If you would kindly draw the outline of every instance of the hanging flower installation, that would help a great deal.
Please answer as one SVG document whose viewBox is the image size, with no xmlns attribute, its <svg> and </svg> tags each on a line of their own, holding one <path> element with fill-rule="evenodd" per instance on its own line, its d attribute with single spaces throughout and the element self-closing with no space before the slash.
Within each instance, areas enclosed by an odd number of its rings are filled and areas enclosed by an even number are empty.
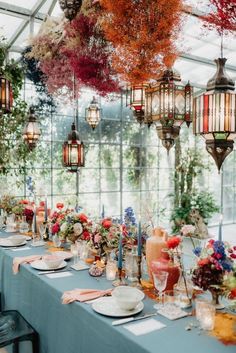
<svg viewBox="0 0 236 353">
<path fill-rule="evenodd" d="M 31 50 L 26 56 L 30 58 L 33 58 L 39 62 L 39 67 L 44 75 L 44 79 L 47 86 L 48 92 L 51 94 L 61 94 L 66 88 L 68 92 L 72 92 L 73 88 L 73 72 L 70 64 L 67 58 L 63 53 L 62 49 L 65 44 L 64 32 L 64 23 L 61 18 L 55 19 L 48 18 L 43 24 L 38 35 L 34 37 L 31 41 Z"/>
<path fill-rule="evenodd" d="M 70 23 L 65 25 L 66 44 L 62 52 L 66 55 L 78 81 L 83 85 L 90 87 L 102 95 L 110 93 L 119 91 L 118 82 L 115 78 L 115 72 L 112 70 L 109 59 L 111 50 L 100 28 L 97 23 L 97 15 L 94 13 L 87 16 L 81 13 Z"/>
<path fill-rule="evenodd" d="M 113 67 L 123 80 L 132 84 L 145 82 L 156 77 L 157 72 L 172 66 L 178 54 L 174 43 L 180 30 L 182 1 L 180 0 L 158 0 L 142 0 L 138 1 L 130 0 L 120 0 L 119 2 L 111 0 L 100 0 L 100 4 L 103 11 L 101 22 L 106 38 L 110 41 L 114 48 L 112 55 L 112 63 Z"/>
<path fill-rule="evenodd" d="M 224 32 L 232 32 L 236 30 L 236 0 L 208 0 L 210 1 L 209 8 L 211 9 L 210 13 L 206 16 L 201 17 L 205 21 L 204 26 L 211 30 L 212 29 L 216 29 L 220 35 Z"/>
</svg>

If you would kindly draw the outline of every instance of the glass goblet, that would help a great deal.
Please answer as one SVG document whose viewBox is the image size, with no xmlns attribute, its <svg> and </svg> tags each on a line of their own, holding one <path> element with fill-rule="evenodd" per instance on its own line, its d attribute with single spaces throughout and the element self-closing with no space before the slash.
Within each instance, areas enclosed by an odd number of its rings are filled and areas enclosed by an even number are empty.
<svg viewBox="0 0 236 353">
<path fill-rule="evenodd" d="M 167 280 L 169 273 L 165 271 L 156 271 L 158 272 L 152 273 L 154 282 L 154 286 L 157 291 L 158 291 L 159 303 L 160 304 L 155 304 L 154 307 L 156 309 L 160 309 L 162 306 L 162 302 L 163 292 L 165 289 L 167 284 Z"/>
</svg>

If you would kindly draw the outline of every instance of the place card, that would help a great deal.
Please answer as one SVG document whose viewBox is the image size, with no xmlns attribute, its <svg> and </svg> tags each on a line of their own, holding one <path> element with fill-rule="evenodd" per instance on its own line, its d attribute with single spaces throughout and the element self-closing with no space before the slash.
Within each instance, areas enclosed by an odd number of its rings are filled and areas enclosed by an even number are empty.
<svg viewBox="0 0 236 353">
<path fill-rule="evenodd" d="M 167 326 L 166 325 L 154 319 L 149 319 L 138 323 L 134 323 L 125 325 L 123 327 L 132 333 L 137 336 L 147 334 L 149 333 L 163 328 Z"/>
<path fill-rule="evenodd" d="M 30 250 L 30 248 L 28 247 L 22 247 L 24 248 L 11 249 L 11 251 L 19 251 Z"/>
<path fill-rule="evenodd" d="M 59 278 L 72 276 L 72 273 L 68 272 L 65 272 L 61 273 L 53 273 L 45 275 L 47 277 L 52 279 L 55 278 Z"/>
<path fill-rule="evenodd" d="M 75 264 L 70 266 L 71 268 L 78 271 L 83 270 L 89 269 L 89 266 L 82 261 L 80 261 Z"/>
<path fill-rule="evenodd" d="M 158 314 L 159 314 L 165 317 L 170 320 L 174 320 L 188 316 L 189 314 L 185 311 L 178 307 L 174 304 L 168 303 L 170 304 L 165 304 L 162 308 L 158 310 Z"/>
</svg>

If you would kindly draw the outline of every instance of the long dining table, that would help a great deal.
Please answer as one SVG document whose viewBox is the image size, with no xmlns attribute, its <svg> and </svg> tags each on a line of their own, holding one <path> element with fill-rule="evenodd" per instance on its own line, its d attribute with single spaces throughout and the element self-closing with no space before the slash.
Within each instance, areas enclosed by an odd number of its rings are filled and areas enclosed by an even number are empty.
<svg viewBox="0 0 236 353">
<path fill-rule="evenodd" d="M 71 276 L 55 278 L 50 278 L 46 275 L 39 275 L 39 271 L 27 264 L 21 265 L 18 273 L 13 275 L 12 266 L 14 257 L 26 256 L 36 254 L 43 254 L 47 251 L 47 247 L 32 247 L 29 243 L 16 249 L 0 247 L 0 262 L 2 309 L 17 309 L 40 335 L 40 353 L 159 353 L 180 353 L 184 352 L 199 353 L 235 353 L 235 346 L 225 345 L 209 334 L 193 326 L 191 330 L 185 330 L 196 319 L 192 317 L 188 317 L 176 320 L 169 320 L 159 315 L 153 317 L 151 321 L 156 320 L 167 326 L 142 335 L 136 335 L 127 330 L 124 325 L 112 326 L 114 318 L 101 315 L 94 311 L 90 304 L 75 302 L 68 304 L 62 304 L 62 296 L 64 292 L 75 288 L 94 289 L 108 289 L 112 287 L 111 282 L 102 277 L 96 278 L 90 276 L 87 270 L 80 271 L 70 270 Z M 154 301 L 145 296 L 144 303 L 144 308 L 141 314 L 152 312 Z M 31 353 L 31 345 L 22 343 L 21 353 Z M 72 264 L 72 260 L 68 260 L 68 267 Z M 0 237 L 7 236 L 3 232 Z"/>
</svg>

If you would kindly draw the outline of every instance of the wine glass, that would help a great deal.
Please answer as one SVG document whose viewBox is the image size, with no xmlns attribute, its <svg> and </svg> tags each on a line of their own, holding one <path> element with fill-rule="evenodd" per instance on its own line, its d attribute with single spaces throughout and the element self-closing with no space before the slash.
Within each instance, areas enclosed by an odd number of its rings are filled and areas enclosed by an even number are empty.
<svg viewBox="0 0 236 353">
<path fill-rule="evenodd" d="M 163 292 L 165 289 L 167 284 L 167 280 L 169 273 L 165 271 L 156 271 L 158 272 L 153 273 L 155 272 L 152 273 L 154 282 L 154 286 L 155 288 L 158 292 L 159 300 L 159 304 L 155 304 L 154 307 L 156 309 L 160 309 L 162 306 L 162 302 Z"/>
<path fill-rule="evenodd" d="M 39 225 L 40 240 L 43 240 L 46 230 L 46 225 L 42 223 Z"/>
</svg>

